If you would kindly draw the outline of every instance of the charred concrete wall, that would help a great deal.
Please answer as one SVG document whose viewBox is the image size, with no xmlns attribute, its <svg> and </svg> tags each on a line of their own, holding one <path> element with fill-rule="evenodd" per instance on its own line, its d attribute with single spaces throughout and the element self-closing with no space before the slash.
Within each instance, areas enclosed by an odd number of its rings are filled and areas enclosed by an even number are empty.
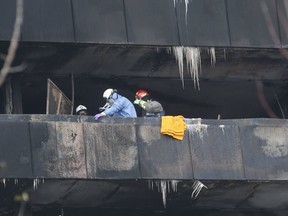
<svg viewBox="0 0 288 216">
<path fill-rule="evenodd" d="M 165 135 L 160 135 L 160 119 L 126 118 L 104 118 L 99 122 L 95 122 L 92 117 L 37 115 L 0 115 L 1 130 L 0 158 L 1 163 L 0 178 L 55 178 L 78 179 L 188 179 L 211 180 L 287 180 L 288 144 L 288 120 L 259 119 L 221 120 L 185 119 L 187 127 L 183 141 L 179 141 Z"/>
<path fill-rule="evenodd" d="M 26 0 L 24 6 L 24 23 L 21 36 L 21 41 L 38 42 L 59 42 L 80 43 L 115 44 L 157 45 L 172 46 L 179 45 L 187 46 L 256 47 L 275 48 L 287 46 L 287 6 L 283 0 L 272 1 L 268 0 L 226 0 L 157 0 L 96 0 L 64 0 L 60 1 L 54 0 Z M 10 40 L 15 18 L 15 1 L 0 1 L 0 41 Z"/>
</svg>

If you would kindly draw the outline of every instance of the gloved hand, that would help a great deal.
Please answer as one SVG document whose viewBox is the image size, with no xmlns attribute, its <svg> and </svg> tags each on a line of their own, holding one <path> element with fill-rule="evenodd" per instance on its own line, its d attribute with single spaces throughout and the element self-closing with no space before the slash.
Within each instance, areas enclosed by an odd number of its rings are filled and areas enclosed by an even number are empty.
<svg viewBox="0 0 288 216">
<path fill-rule="evenodd" d="M 140 106 L 141 108 L 145 109 L 145 107 L 146 101 L 137 99 L 134 101 L 134 104 L 136 104 Z"/>
<path fill-rule="evenodd" d="M 133 103 L 137 105 L 139 105 L 139 104 L 141 101 L 142 100 L 136 99 Z"/>
<path fill-rule="evenodd" d="M 97 120 L 103 116 L 102 113 L 99 113 L 94 116 L 94 120 Z"/>
</svg>

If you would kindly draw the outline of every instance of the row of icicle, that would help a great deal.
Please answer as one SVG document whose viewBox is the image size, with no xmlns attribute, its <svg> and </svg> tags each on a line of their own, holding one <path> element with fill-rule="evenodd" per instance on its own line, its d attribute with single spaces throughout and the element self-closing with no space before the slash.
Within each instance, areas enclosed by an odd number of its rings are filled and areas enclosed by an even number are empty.
<svg viewBox="0 0 288 216">
<path fill-rule="evenodd" d="M 199 77 L 200 72 L 201 74 L 201 50 L 206 50 L 210 56 L 211 62 L 211 66 L 215 66 L 216 60 L 215 48 L 207 48 L 191 47 L 177 46 L 173 46 L 175 47 L 168 48 L 166 49 L 169 54 L 173 54 L 176 59 L 178 66 L 180 78 L 182 82 L 182 86 L 184 90 L 184 61 L 186 58 L 186 62 L 187 70 L 191 78 L 193 79 L 194 83 L 194 87 L 200 90 Z"/>
<path fill-rule="evenodd" d="M 183 74 L 184 69 L 183 64 L 184 66 L 184 59 L 186 59 L 187 68 L 188 72 L 193 80 L 194 82 L 194 87 L 200 90 L 199 77 L 199 73 L 201 73 L 201 49 L 198 47 L 194 47 L 174 46 L 176 47 L 168 48 L 167 50 L 168 52 L 173 54 L 175 57 L 178 64 L 180 78 L 182 82 L 182 86 L 184 90 L 184 72 Z M 178 2 L 182 2 L 184 1 L 185 5 L 185 20 L 187 25 L 187 17 L 189 6 L 189 4 L 190 0 L 178 0 L 174 0 L 174 6 L 176 9 L 176 4 L 178 4 Z M 209 55 L 210 53 L 211 61 L 211 65 L 215 65 L 216 61 L 215 48 L 213 47 L 211 48 L 205 48 L 208 52 Z"/>
<path fill-rule="evenodd" d="M 37 189 L 39 184 L 42 183 L 44 183 L 44 179 L 43 179 L 35 178 L 37 179 L 33 179 L 33 189 L 35 190 Z M 9 180 L 5 178 L 1 178 L 0 180 L 0 184 L 1 182 L 5 188 L 6 186 L 6 185 L 8 181 Z M 14 179 L 14 184 L 17 185 L 18 185 L 18 181 L 19 182 L 17 178 Z"/>
<path fill-rule="evenodd" d="M 154 190 L 155 187 L 159 193 L 160 191 L 162 195 L 162 199 L 163 205 L 166 209 L 167 199 L 167 194 L 171 192 L 177 192 L 177 186 L 179 182 L 179 180 L 158 180 L 160 181 L 154 180 L 149 180 L 148 183 L 148 187 L 150 190 Z M 204 188 L 208 189 L 208 187 L 198 180 L 197 180 L 193 183 L 192 188 L 191 198 L 192 198 L 196 199 L 200 192 L 201 192 L 202 188 Z"/>
<path fill-rule="evenodd" d="M 148 186 L 150 190 L 154 190 L 154 188 L 157 188 L 158 192 L 161 192 L 162 196 L 162 199 L 164 207 L 166 207 L 166 202 L 167 204 L 166 197 L 167 199 L 167 194 L 171 192 L 177 192 L 177 186 L 179 182 L 179 180 L 164 180 L 156 181 L 148 180 Z M 192 190 L 191 198 L 197 198 L 200 192 L 203 187 L 207 189 L 208 189 L 205 185 L 198 180 L 193 183 Z M 41 183 L 44 183 L 44 179 L 41 179 L 37 178 L 33 180 L 33 189 L 36 190 L 38 189 L 38 185 Z M 6 178 L 2 178 L 1 180 L 0 178 L 0 182 L 3 183 L 4 187 L 6 187 L 7 180 Z M 18 179 L 14 179 L 14 184 L 17 185 L 18 185 Z"/>
</svg>

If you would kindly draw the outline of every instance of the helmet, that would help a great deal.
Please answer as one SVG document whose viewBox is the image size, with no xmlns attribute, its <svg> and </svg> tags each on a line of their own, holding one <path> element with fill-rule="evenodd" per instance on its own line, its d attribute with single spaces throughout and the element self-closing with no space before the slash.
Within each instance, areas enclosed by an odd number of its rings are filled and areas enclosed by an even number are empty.
<svg viewBox="0 0 288 216">
<path fill-rule="evenodd" d="M 147 91 L 145 90 L 138 90 L 135 95 L 136 100 L 137 99 L 141 99 L 146 96 L 149 95 Z"/>
<path fill-rule="evenodd" d="M 85 106 L 81 105 L 79 105 L 78 107 L 77 105 L 76 112 L 77 113 L 82 110 L 87 110 L 87 108 Z"/>
<path fill-rule="evenodd" d="M 115 90 L 111 88 L 107 89 L 106 89 L 103 94 L 103 98 L 105 98 L 107 100 L 110 98 L 113 93 L 114 91 L 115 93 Z"/>
</svg>

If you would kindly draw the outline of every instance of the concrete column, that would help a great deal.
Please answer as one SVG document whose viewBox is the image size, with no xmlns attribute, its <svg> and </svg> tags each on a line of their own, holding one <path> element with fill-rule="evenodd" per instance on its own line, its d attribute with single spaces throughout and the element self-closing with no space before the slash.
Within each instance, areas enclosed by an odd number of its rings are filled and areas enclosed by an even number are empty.
<svg viewBox="0 0 288 216">
<path fill-rule="evenodd" d="M 16 76 L 10 77 L 12 76 L 8 77 L 5 83 L 4 89 L 5 105 L 5 113 L 8 114 L 23 114 L 22 99 L 22 95 L 21 91 L 20 80 L 18 76 Z"/>
</svg>

